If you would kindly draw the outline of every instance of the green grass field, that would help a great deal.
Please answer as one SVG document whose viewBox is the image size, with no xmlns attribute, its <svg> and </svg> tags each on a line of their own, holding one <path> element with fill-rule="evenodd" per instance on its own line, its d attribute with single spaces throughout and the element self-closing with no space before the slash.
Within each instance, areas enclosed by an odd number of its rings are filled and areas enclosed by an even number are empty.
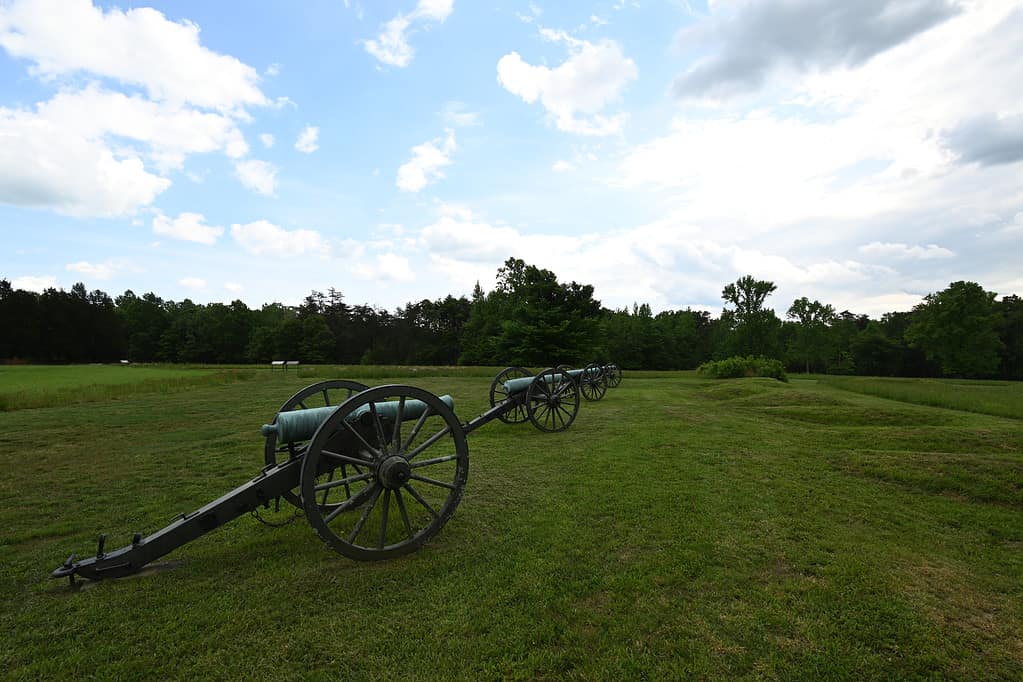
<svg viewBox="0 0 1023 682">
<path fill-rule="evenodd" d="M 198 385 L 236 380 L 252 373 L 235 370 L 197 369 L 169 366 L 74 365 L 70 366 L 0 365 L 0 412 L 7 411 L 120 399 L 140 394 L 186 390 Z"/>
<path fill-rule="evenodd" d="M 104 679 L 455 679 L 900 678 L 1018 679 L 1023 668 L 1023 420 L 980 413 L 964 396 L 954 410 L 926 405 L 910 391 L 895 401 L 824 381 L 705 380 L 688 373 L 631 374 L 600 403 L 584 403 L 570 431 L 546 435 L 526 425 L 491 424 L 470 436 L 470 475 L 463 500 L 451 522 L 419 553 L 388 562 L 361 564 L 334 554 L 303 520 L 275 530 L 245 516 L 168 555 L 173 569 L 74 590 L 47 575 L 72 552 L 88 556 L 100 531 L 109 533 L 108 550 L 126 544 L 134 531 L 152 532 L 254 476 L 263 464 L 259 428 L 294 391 L 318 378 L 315 367 L 287 375 L 252 370 L 184 376 L 189 385 L 127 384 L 123 395 L 71 403 L 58 394 L 74 381 L 55 368 L 53 406 L 1 412 L 0 537 L 1 671 L 12 680 L 95 676 Z M 409 369 L 356 378 L 370 384 L 397 381 L 452 395 L 463 422 L 487 408 L 488 376 L 453 368 L 440 374 Z M 992 386 L 1019 401 L 1021 385 Z M 0 374 L 0 395 L 9 395 L 9 374 Z M 958 394 L 986 397 L 982 386 Z"/>
<path fill-rule="evenodd" d="M 1023 419 L 1023 385 L 1018 382 L 938 379 L 921 379 L 830 376 L 822 379 L 831 385 L 847 390 L 899 401 L 972 412 Z"/>
</svg>

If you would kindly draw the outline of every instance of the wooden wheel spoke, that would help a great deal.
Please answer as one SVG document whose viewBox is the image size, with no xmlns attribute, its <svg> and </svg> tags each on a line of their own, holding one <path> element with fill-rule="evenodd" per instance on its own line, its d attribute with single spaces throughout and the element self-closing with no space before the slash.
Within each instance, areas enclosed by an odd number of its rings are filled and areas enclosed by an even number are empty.
<svg viewBox="0 0 1023 682">
<path fill-rule="evenodd" d="M 369 451 L 378 457 L 381 457 L 381 452 L 369 444 L 361 434 L 346 420 L 342 420 L 342 423 L 350 432 L 356 436 Z"/>
<path fill-rule="evenodd" d="M 348 463 L 356 466 L 360 465 L 367 466 L 373 464 L 370 461 L 363 459 L 326 450 L 322 450 L 321 453 L 330 458 L 344 463 Z"/>
<path fill-rule="evenodd" d="M 376 402 L 369 402 L 369 409 L 372 419 L 374 429 L 379 445 L 381 456 L 386 457 L 389 451 L 388 444 L 384 435 L 383 426 L 376 408 Z"/>
<path fill-rule="evenodd" d="M 348 537 L 349 543 L 354 543 L 355 539 L 361 531 L 380 496 L 380 492 L 381 488 L 376 487 L 373 492 L 371 497 L 364 509 L 362 514 L 356 523 Z"/>
<path fill-rule="evenodd" d="M 396 489 L 394 492 L 396 501 L 400 511 L 406 532 L 409 538 L 413 537 L 413 532 L 406 507 L 400 489 Z"/>
<path fill-rule="evenodd" d="M 410 474 L 410 479 L 430 484 L 435 486 L 442 487 L 453 490 L 456 489 L 456 486 L 445 482 L 415 474 Z"/>
<path fill-rule="evenodd" d="M 402 395 L 399 400 L 397 410 L 397 414 L 391 439 L 393 451 L 396 455 L 399 451 L 401 440 L 401 425 L 404 419 L 406 396 Z"/>
<path fill-rule="evenodd" d="M 457 459 L 457 453 L 445 456 L 419 461 L 409 464 L 410 468 L 414 469 L 450 461 Z"/>
<path fill-rule="evenodd" d="M 451 429 L 450 425 L 445 424 L 444 428 L 426 440 L 406 456 L 406 460 L 411 460 L 436 443 L 441 438 L 450 433 Z"/>
<path fill-rule="evenodd" d="M 439 515 L 433 508 L 410 484 L 406 483 L 404 487 L 416 501 L 424 507 L 435 519 L 439 519 Z"/>
<path fill-rule="evenodd" d="M 416 422 L 404 443 L 402 445 L 400 452 L 406 452 L 422 428 L 425 423 L 427 418 L 432 414 L 432 408 L 428 404 L 423 413 Z"/>
<path fill-rule="evenodd" d="M 320 502 L 321 506 L 326 506 L 328 497 L 331 489 L 323 489 L 323 496 Z M 334 475 L 334 469 L 331 469 L 328 476 L 328 482 L 332 482 Z M 344 472 L 341 473 L 344 475 Z"/>
<path fill-rule="evenodd" d="M 365 520 L 368 516 L 380 492 L 380 488 L 373 483 L 373 489 L 371 501 L 364 510 L 362 518 L 360 520 L 359 529 L 361 529 L 361 525 L 365 523 Z M 352 507 L 346 504 L 340 504 L 323 518 L 324 524 L 328 524 L 343 512 L 351 509 Z"/>
<path fill-rule="evenodd" d="M 378 544 L 378 548 L 382 550 L 386 543 L 387 528 L 391 491 L 392 490 L 388 489 L 384 491 L 384 499 L 382 509 L 380 532 Z"/>
<path fill-rule="evenodd" d="M 340 486 L 347 486 L 353 483 L 371 479 L 375 475 L 371 472 L 367 472 L 365 473 L 340 479 L 317 485 L 313 489 L 318 492 Z"/>
</svg>

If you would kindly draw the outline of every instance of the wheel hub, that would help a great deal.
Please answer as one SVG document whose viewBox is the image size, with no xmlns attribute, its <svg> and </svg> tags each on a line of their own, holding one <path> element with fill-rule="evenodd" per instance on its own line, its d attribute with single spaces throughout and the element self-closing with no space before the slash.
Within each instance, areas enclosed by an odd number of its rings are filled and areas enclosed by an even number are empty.
<svg viewBox="0 0 1023 682">
<path fill-rule="evenodd" d="M 398 456 L 391 456 L 384 460 L 380 465 L 377 471 L 377 477 L 379 481 L 385 488 L 393 490 L 402 487 L 410 479 L 411 473 L 411 468 L 408 462 L 404 457 Z"/>
</svg>

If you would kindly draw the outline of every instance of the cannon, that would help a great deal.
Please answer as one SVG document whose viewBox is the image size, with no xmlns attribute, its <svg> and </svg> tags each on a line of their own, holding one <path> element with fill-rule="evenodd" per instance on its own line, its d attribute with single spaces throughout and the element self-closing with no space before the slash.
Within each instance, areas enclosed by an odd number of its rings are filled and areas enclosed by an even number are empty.
<svg viewBox="0 0 1023 682">
<path fill-rule="evenodd" d="M 580 369 L 573 369 L 568 365 L 558 365 L 557 369 L 564 371 L 578 384 L 582 395 L 587 401 L 600 401 L 605 395 L 609 385 L 604 366 L 597 363 L 591 363 Z"/>
<path fill-rule="evenodd" d="M 54 578 L 101 580 L 135 574 L 156 559 L 246 513 L 254 512 L 282 499 L 297 507 L 325 544 L 350 559 L 365 561 L 388 559 L 416 551 L 439 531 L 458 507 L 468 477 L 469 457 L 467 435 L 486 424 L 520 410 L 543 432 L 568 429 L 578 412 L 579 396 L 574 381 L 554 368 L 528 378 L 511 378 L 503 382 L 504 398 L 473 420 L 462 424 L 455 414 L 453 400 L 407 384 L 371 387 L 345 380 L 331 380 L 308 386 L 287 400 L 270 423 L 263 425 L 265 467 L 254 478 L 150 535 L 135 534 L 129 546 L 105 552 L 106 535 L 101 535 L 96 555 L 80 560 L 73 554 L 50 575 Z"/>
<path fill-rule="evenodd" d="M 602 369 L 607 380 L 607 385 L 613 388 L 619 386 L 622 380 L 622 370 L 618 365 L 611 363 L 602 365 Z"/>
<path fill-rule="evenodd" d="M 498 414 L 496 418 L 510 424 L 528 421 L 542 431 L 555 432 L 567 429 L 574 420 L 579 408 L 580 386 L 563 367 L 550 368 L 535 376 L 524 367 L 512 366 L 501 371 L 493 380 L 490 387 L 489 398 L 492 409 L 511 399 L 516 403 L 514 407 Z"/>
</svg>

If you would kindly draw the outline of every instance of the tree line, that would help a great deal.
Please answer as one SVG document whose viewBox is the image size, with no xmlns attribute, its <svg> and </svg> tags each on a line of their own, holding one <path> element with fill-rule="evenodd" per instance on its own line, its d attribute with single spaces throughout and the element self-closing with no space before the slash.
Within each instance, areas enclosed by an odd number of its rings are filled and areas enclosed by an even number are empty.
<svg viewBox="0 0 1023 682">
<path fill-rule="evenodd" d="M 0 278 L 0 361 L 52 363 L 110 362 L 265 363 L 275 359 L 296 359 L 309 364 L 525 365 L 582 364 L 597 359 L 613 361 L 628 369 L 692 369 L 709 360 L 749 355 L 780 359 L 788 371 L 889 376 L 942 376 L 1023 379 L 1023 301 L 1017 296 L 998 297 L 974 282 L 954 282 L 907 312 L 892 312 L 873 319 L 803 297 L 792 302 L 782 320 L 766 303 L 776 289 L 775 283 L 746 276 L 722 287 L 722 315 L 690 309 L 653 313 L 648 304 L 635 304 L 629 309 L 607 309 L 594 298 L 594 286 L 558 280 L 556 274 L 510 257 L 498 271 L 496 288 L 487 293 L 477 284 L 471 298 L 453 296 L 410 303 L 392 312 L 369 305 L 349 305 L 339 290 L 313 291 L 296 307 L 269 302 L 254 310 L 238 299 L 231 304 L 165 300 L 151 292 L 140 296 L 129 290 L 114 299 L 101 290 L 87 291 L 81 282 L 67 290 L 51 288 L 39 293 L 13 288 L 8 280 Z"/>
</svg>

